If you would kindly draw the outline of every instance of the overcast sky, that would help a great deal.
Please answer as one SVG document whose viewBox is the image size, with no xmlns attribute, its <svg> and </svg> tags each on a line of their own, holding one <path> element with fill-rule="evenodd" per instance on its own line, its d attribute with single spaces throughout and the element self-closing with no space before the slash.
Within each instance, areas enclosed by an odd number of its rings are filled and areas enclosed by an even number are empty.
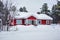
<svg viewBox="0 0 60 40">
<path fill-rule="evenodd" d="M 42 10 L 40 8 L 42 7 L 43 3 L 48 3 L 48 6 L 51 11 L 52 6 L 57 3 L 56 0 L 11 0 L 8 2 L 12 2 L 17 8 L 18 9 L 21 7 L 26 6 L 27 10 L 30 12 L 36 12 Z"/>
</svg>

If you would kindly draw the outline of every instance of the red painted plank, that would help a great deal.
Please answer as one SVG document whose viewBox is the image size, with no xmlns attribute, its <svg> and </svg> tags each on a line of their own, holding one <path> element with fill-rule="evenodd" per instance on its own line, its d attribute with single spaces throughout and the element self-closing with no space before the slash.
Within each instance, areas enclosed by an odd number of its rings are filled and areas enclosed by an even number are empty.
<svg viewBox="0 0 60 40">
<path fill-rule="evenodd" d="M 37 19 L 33 16 L 31 16 L 26 19 L 35 20 Z"/>
<path fill-rule="evenodd" d="M 42 24 L 46 24 L 46 20 L 42 20 Z"/>
</svg>

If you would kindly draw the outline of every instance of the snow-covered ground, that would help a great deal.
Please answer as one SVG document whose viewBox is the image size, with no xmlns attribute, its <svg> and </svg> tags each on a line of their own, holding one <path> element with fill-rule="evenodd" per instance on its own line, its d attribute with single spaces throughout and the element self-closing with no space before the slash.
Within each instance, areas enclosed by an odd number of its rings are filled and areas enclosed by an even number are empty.
<svg viewBox="0 0 60 40">
<path fill-rule="evenodd" d="M 4 31 L 0 32 L 0 40 L 60 40 L 60 25 L 58 24 L 53 24 L 51 25 L 44 25 L 32 26 L 34 25 L 26 26 L 18 25 L 11 28 L 10 27 L 10 31 L 6 32 L 8 31 Z"/>
<path fill-rule="evenodd" d="M 25 25 L 20 25 L 12 26 L 10 29 L 10 31 L 21 31 L 19 32 L 23 31 L 21 32 L 33 31 L 56 31 L 54 30 L 59 31 L 60 31 L 60 24 L 53 24 L 49 25 L 40 25 L 36 26 L 32 25 L 28 26 L 29 25 L 23 26 Z"/>
</svg>

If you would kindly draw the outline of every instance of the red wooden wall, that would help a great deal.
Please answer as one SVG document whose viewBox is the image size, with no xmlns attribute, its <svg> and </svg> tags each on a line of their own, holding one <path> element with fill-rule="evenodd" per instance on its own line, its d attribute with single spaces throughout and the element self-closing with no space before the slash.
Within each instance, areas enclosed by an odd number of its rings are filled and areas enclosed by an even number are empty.
<svg viewBox="0 0 60 40">
<path fill-rule="evenodd" d="M 37 19 L 33 16 L 31 16 L 26 19 L 35 20 Z"/>
</svg>

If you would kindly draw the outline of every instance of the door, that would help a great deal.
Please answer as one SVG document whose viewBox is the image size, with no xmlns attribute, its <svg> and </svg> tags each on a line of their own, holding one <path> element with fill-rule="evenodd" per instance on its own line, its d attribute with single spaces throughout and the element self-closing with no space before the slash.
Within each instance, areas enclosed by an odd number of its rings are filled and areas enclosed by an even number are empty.
<svg viewBox="0 0 60 40">
<path fill-rule="evenodd" d="M 25 25 L 25 19 L 22 19 L 22 25 Z"/>
<path fill-rule="evenodd" d="M 42 24 L 46 24 L 46 20 L 42 20 Z"/>
<path fill-rule="evenodd" d="M 34 21 L 32 19 L 32 25 L 34 25 Z"/>
</svg>

